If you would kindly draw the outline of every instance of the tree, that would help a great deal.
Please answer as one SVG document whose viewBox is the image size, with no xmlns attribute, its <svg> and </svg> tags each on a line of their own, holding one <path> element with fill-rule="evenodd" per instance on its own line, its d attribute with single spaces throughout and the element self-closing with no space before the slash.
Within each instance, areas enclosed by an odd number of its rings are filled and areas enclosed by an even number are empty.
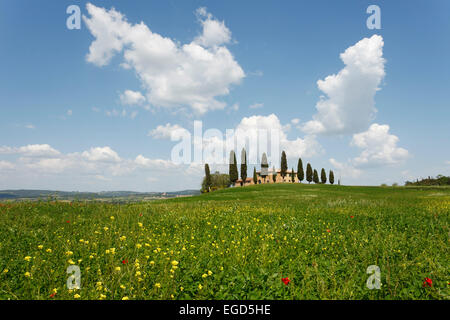
<svg viewBox="0 0 450 320">
<path fill-rule="evenodd" d="M 326 173 L 323 167 L 321 170 L 321 182 L 324 184 L 326 184 L 327 180 Z"/>
<path fill-rule="evenodd" d="M 254 184 L 257 184 L 257 176 L 256 169 L 254 166 L 253 176 L 253 180 Z"/>
<path fill-rule="evenodd" d="M 314 183 L 318 184 L 319 183 L 319 179 L 318 174 L 316 169 L 314 169 L 313 174 L 313 179 Z"/>
<path fill-rule="evenodd" d="M 230 153 L 230 157 L 229 172 L 230 182 L 233 184 L 237 181 L 239 177 L 238 173 L 237 166 L 236 156 L 234 151 L 231 151 Z"/>
<path fill-rule="evenodd" d="M 307 162 L 306 176 L 306 181 L 307 179 L 308 183 L 311 183 L 313 180 L 313 173 L 311 165 L 308 163 Z"/>
<path fill-rule="evenodd" d="M 268 175 L 268 165 L 266 153 L 264 153 L 262 154 L 261 165 L 261 170 L 260 175 L 265 183 L 266 182 L 266 178 Z"/>
<path fill-rule="evenodd" d="M 205 191 L 209 192 L 212 185 L 212 181 L 210 171 L 209 165 L 206 162 L 205 167 Z"/>
<path fill-rule="evenodd" d="M 292 167 L 291 176 L 291 182 L 294 183 L 295 183 L 295 175 L 294 170 Z"/>
<path fill-rule="evenodd" d="M 244 148 L 243 147 L 241 154 L 241 178 L 244 185 L 247 177 L 247 171 L 246 156 L 246 152 Z"/>
<path fill-rule="evenodd" d="M 230 185 L 230 178 L 228 174 L 222 174 L 218 172 L 214 172 L 216 173 L 210 175 L 211 179 L 211 182 L 210 191 L 213 191 L 219 189 L 228 188 Z M 206 186 L 206 177 L 204 177 L 202 183 L 202 187 L 201 191 L 203 192 L 207 192 L 208 188 Z"/>
<path fill-rule="evenodd" d="M 282 151 L 281 162 L 281 171 L 280 173 L 284 180 L 285 175 L 286 177 L 288 167 L 287 166 L 287 160 L 285 151 Z"/>
<path fill-rule="evenodd" d="M 273 182 L 276 183 L 277 172 L 276 171 L 275 167 L 273 167 L 273 171 L 272 176 Z"/>
<path fill-rule="evenodd" d="M 298 163 L 297 171 L 297 175 L 298 179 L 300 182 L 304 180 L 304 173 L 303 166 L 301 158 L 299 158 Z"/>
<path fill-rule="evenodd" d="M 332 184 L 334 184 L 334 172 L 331 170 L 330 169 L 329 176 L 329 180 L 330 184 L 334 185 Z"/>
</svg>

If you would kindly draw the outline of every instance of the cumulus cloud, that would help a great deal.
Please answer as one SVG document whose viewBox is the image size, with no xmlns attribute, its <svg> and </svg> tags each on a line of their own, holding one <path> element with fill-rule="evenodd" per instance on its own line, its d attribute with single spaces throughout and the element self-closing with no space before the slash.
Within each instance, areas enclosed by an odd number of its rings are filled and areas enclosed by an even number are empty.
<svg viewBox="0 0 450 320">
<path fill-rule="evenodd" d="M 123 105 L 142 105 L 145 101 L 146 100 L 142 93 L 138 91 L 126 90 L 120 95 L 120 100 Z"/>
<path fill-rule="evenodd" d="M 109 147 L 105 146 L 106 147 L 99 147 L 91 148 L 90 150 L 82 152 L 82 156 L 86 159 L 90 161 L 112 162 L 118 162 L 121 160 L 117 153 Z"/>
<path fill-rule="evenodd" d="M 225 45 L 231 38 L 231 33 L 224 23 L 216 19 L 203 8 L 197 10 L 197 16 L 202 26 L 202 33 L 191 42 L 183 45 L 170 39 L 153 32 L 142 22 L 138 24 L 129 23 L 123 15 L 114 9 L 108 10 L 87 3 L 87 10 L 90 17 L 83 16 L 84 21 L 95 39 L 91 44 L 86 58 L 89 62 L 101 67 L 109 64 L 113 56 L 123 52 L 124 61 L 122 65 L 134 70 L 146 91 L 146 98 L 150 104 L 160 107 L 177 108 L 188 106 L 201 115 L 209 110 L 222 109 L 227 105 L 215 98 L 229 94 L 231 85 L 239 84 L 245 75 L 243 70 Z"/>
<path fill-rule="evenodd" d="M 0 170 L 10 170 L 15 168 L 14 164 L 8 161 L 6 161 L 0 160 Z"/>
<path fill-rule="evenodd" d="M 313 120 L 306 122 L 303 127 L 304 132 L 315 134 L 352 134 L 366 130 L 370 123 L 374 118 L 377 111 L 375 107 L 374 97 L 385 74 L 384 66 L 386 61 L 383 57 L 383 38 L 377 34 L 371 37 L 362 39 L 354 45 L 346 49 L 340 56 L 345 66 L 338 74 L 329 75 L 323 80 L 317 82 L 318 88 L 325 94 L 316 105 L 317 113 L 313 116 Z"/>
<path fill-rule="evenodd" d="M 354 167 L 352 164 L 348 163 L 342 163 L 338 161 L 333 158 L 330 158 L 329 161 L 332 166 L 339 171 L 339 174 L 344 177 L 354 178 L 353 179 L 357 178 L 362 174 L 362 170 Z"/>
<path fill-rule="evenodd" d="M 187 130 L 176 124 L 172 125 L 169 123 L 165 124 L 167 125 L 160 125 L 155 128 L 148 133 L 148 136 L 151 136 L 156 139 L 171 139 L 171 137 L 172 133 L 178 130 Z"/>
<path fill-rule="evenodd" d="M 397 136 L 389 134 L 389 125 L 381 125 L 373 123 L 367 131 L 353 135 L 351 145 L 363 149 L 363 150 L 359 156 L 353 159 L 354 166 L 365 167 L 399 164 L 404 161 L 410 156 L 406 149 L 396 146 L 399 140 Z"/>
</svg>

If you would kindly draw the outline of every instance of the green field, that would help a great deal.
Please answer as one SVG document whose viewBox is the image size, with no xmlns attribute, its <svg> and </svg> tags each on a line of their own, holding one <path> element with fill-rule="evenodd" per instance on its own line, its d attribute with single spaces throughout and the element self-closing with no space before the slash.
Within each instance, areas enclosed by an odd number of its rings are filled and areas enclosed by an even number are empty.
<svg viewBox="0 0 450 320">
<path fill-rule="evenodd" d="M 112 204 L 96 202 L 20 202 L 0 204 L 0 299 L 450 299 L 449 232 L 450 188 L 356 187 L 321 185 L 280 184 L 228 189 L 193 197 L 127 204 Z M 73 263 L 81 268 L 81 288 L 77 290 L 66 289 L 67 269 Z M 365 272 L 369 265 L 378 265 L 381 271 L 381 289 L 369 290 L 365 284 L 370 275 Z M 432 279 L 432 286 L 422 287 L 425 277 Z M 287 285 L 280 279 L 288 277 L 290 281 Z"/>
</svg>

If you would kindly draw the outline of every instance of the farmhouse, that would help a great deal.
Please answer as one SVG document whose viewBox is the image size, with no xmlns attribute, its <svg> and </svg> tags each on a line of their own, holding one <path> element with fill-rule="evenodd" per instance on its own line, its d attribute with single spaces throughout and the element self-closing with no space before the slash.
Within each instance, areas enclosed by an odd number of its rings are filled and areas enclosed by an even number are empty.
<svg viewBox="0 0 450 320">
<path fill-rule="evenodd" d="M 284 179 L 281 175 L 281 170 L 279 169 L 275 170 L 276 177 L 274 181 L 274 170 L 272 168 L 267 171 L 268 175 L 261 176 L 261 171 L 256 171 L 257 180 L 257 184 L 261 184 L 282 183 L 292 183 L 292 175 L 291 177 L 292 171 L 288 170 Z M 235 183 L 235 187 L 242 186 L 246 186 L 255 184 L 252 177 L 247 177 L 244 184 L 243 179 L 238 179 Z M 294 182 L 296 183 L 300 182 L 298 179 L 296 172 L 294 172 Z"/>
</svg>

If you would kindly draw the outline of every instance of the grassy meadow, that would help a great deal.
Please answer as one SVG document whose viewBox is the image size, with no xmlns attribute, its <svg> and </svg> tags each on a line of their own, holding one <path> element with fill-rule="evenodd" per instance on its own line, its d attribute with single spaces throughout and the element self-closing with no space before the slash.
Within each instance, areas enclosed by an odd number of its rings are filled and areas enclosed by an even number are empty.
<svg viewBox="0 0 450 320">
<path fill-rule="evenodd" d="M 64 202 L 45 201 L 9 202 L 0 203 L 0 299 L 250 299 L 450 299 L 449 223 L 450 203 L 450 188 L 426 187 L 360 187 L 298 184 L 278 184 L 226 189 L 198 196 L 127 204 L 82 201 Z M 67 269 L 71 265 L 78 265 L 81 271 L 81 289 L 66 289 Z M 370 275 L 365 272 L 370 265 L 380 266 L 382 288 L 370 290 L 365 285 Z M 423 283 L 426 277 L 432 280 L 431 286 Z"/>
</svg>

